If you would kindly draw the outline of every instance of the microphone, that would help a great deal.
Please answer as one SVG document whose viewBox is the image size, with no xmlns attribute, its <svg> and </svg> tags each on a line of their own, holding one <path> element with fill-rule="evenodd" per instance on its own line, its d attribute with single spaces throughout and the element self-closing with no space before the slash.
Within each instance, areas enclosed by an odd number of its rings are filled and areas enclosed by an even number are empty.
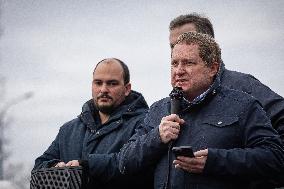
<svg viewBox="0 0 284 189">
<path fill-rule="evenodd" d="M 169 93 L 170 99 L 170 106 L 171 104 L 170 113 L 173 114 L 178 114 L 180 113 L 181 105 L 181 101 L 183 97 L 183 92 L 181 87 L 174 87 L 170 94 Z M 167 151 L 168 159 L 168 168 L 167 172 L 166 181 L 164 187 L 166 189 L 170 188 L 169 187 L 170 176 L 171 166 L 171 156 L 170 156 L 173 144 L 173 141 L 171 140 L 168 145 L 168 153 Z"/>
<path fill-rule="evenodd" d="M 181 101 L 183 97 L 183 92 L 181 87 L 174 87 L 170 94 L 169 94 L 171 101 L 170 99 L 171 106 L 170 113 L 173 114 L 178 114 L 180 111 L 181 105 Z"/>
</svg>

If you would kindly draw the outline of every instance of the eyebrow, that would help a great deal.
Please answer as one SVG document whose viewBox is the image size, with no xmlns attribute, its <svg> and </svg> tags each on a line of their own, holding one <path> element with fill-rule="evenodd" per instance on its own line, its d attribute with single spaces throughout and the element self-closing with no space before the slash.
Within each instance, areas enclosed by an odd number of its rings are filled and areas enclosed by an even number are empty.
<svg viewBox="0 0 284 189">
<path fill-rule="evenodd" d="M 95 79 L 92 81 L 97 81 L 110 82 L 119 82 L 119 80 L 113 79 L 109 80 Z"/>
</svg>

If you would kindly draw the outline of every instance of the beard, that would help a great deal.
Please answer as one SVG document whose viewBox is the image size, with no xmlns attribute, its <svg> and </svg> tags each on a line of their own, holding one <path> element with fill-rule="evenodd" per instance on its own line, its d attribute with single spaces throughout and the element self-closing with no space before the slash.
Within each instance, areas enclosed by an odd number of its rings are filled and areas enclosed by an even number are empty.
<svg viewBox="0 0 284 189">
<path fill-rule="evenodd" d="M 100 105 L 98 102 L 100 98 L 107 98 L 111 100 L 113 100 L 113 98 L 107 94 L 101 94 L 103 95 L 98 96 L 96 102 L 95 100 L 95 104 L 98 110 L 103 113 L 106 114 L 110 115 L 113 111 L 115 107 L 114 106 L 113 102 L 110 104 L 106 104 Z"/>
<path fill-rule="evenodd" d="M 114 108 L 113 104 L 109 105 L 97 105 L 99 104 L 96 105 L 98 110 L 103 113 L 109 115 L 113 112 Z"/>
</svg>

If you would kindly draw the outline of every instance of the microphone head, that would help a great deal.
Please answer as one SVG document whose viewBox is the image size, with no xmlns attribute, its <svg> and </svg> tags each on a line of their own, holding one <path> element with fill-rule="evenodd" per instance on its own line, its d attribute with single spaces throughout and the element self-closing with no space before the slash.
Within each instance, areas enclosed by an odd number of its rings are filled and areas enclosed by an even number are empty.
<svg viewBox="0 0 284 189">
<path fill-rule="evenodd" d="M 170 94 L 169 95 L 171 99 L 176 99 L 181 100 L 183 97 L 183 92 L 181 87 L 174 87 Z"/>
<path fill-rule="evenodd" d="M 174 87 L 170 94 L 169 94 L 171 101 L 171 111 L 170 109 L 171 114 L 178 114 L 180 110 L 180 104 L 183 97 L 183 92 L 181 87 Z"/>
</svg>

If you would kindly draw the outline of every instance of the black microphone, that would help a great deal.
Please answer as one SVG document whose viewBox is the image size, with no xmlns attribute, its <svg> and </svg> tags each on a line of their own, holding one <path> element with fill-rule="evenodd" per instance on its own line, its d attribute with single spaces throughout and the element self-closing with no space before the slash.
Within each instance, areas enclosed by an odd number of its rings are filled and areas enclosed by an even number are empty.
<svg viewBox="0 0 284 189">
<path fill-rule="evenodd" d="M 170 99 L 170 105 L 171 105 L 170 109 L 170 113 L 173 114 L 179 114 L 180 112 L 181 107 L 181 103 L 183 96 L 183 92 L 181 87 L 174 87 L 170 94 L 169 93 Z M 166 189 L 170 188 L 169 187 L 171 164 L 172 166 L 170 155 L 173 144 L 173 141 L 170 141 L 168 145 L 168 168 L 167 172 L 166 181 L 164 187 Z"/>
<path fill-rule="evenodd" d="M 170 113 L 173 114 L 179 114 L 181 106 L 181 101 L 183 97 L 183 92 L 181 87 L 174 87 L 170 94 L 169 94 L 171 101 L 170 99 L 171 106 Z"/>
</svg>

